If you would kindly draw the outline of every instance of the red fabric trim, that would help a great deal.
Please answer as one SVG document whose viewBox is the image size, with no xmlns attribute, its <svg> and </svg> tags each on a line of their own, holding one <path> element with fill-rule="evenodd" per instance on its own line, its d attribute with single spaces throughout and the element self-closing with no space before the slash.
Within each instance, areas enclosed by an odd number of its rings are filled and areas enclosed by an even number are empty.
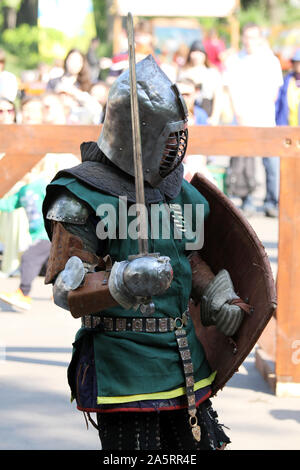
<svg viewBox="0 0 300 470">
<path fill-rule="evenodd" d="M 188 407 L 185 405 L 177 405 L 179 406 L 174 406 L 158 408 L 119 408 L 101 409 L 87 408 L 83 408 L 77 405 L 77 409 L 80 411 L 87 412 L 103 413 L 124 412 L 149 412 L 162 411 L 166 410 L 166 411 L 182 409 Z M 212 392 L 211 393 L 211 389 L 207 394 L 196 402 L 196 406 L 197 406 L 204 401 L 209 398 Z"/>
</svg>

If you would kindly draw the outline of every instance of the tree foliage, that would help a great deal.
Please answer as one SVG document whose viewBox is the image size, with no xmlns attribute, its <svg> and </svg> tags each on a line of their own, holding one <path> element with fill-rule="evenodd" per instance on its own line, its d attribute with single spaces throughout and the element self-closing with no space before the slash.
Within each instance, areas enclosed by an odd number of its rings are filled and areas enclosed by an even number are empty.
<svg viewBox="0 0 300 470">
<path fill-rule="evenodd" d="M 14 9 L 17 11 L 20 7 L 22 0 L 2 0 L 1 4 L 2 2 L 3 7 L 6 7 Z"/>
<path fill-rule="evenodd" d="M 241 11 L 240 13 L 241 21 L 248 16 L 249 14 L 250 18 L 255 18 L 255 21 L 261 24 L 262 23 L 270 25 L 274 25 L 287 22 L 292 23 L 293 21 L 297 21 L 297 7 L 292 4 L 294 3 L 290 0 L 241 0 Z"/>
<path fill-rule="evenodd" d="M 8 29 L 14 29 L 15 27 L 25 23 L 33 26 L 37 26 L 38 10 L 38 0 L 2 0 L 0 4 L 0 14 L 1 18 L 0 25 L 2 31 Z"/>
<path fill-rule="evenodd" d="M 241 8 L 238 17 L 241 29 L 247 23 L 251 22 L 260 25 L 263 29 L 272 47 L 278 51 L 283 50 L 285 46 L 288 47 L 296 47 L 298 35 L 295 31 L 299 30 L 300 12 L 298 0 L 241 0 Z"/>
<path fill-rule="evenodd" d="M 11 29 L 7 29 L 2 33 L 1 41 L 7 52 L 14 56 L 18 56 L 18 61 L 21 68 L 31 68 L 37 65 L 39 58 L 38 50 L 37 46 L 38 42 L 38 27 L 32 27 L 26 24 L 23 24 L 17 28 Z"/>
<path fill-rule="evenodd" d="M 108 26 L 107 15 L 108 5 L 106 0 L 93 0 L 93 6 L 95 22 L 96 29 L 97 33 L 97 37 L 102 41 L 104 42 L 107 40 L 108 30 Z"/>
<path fill-rule="evenodd" d="M 28 24 L 32 26 L 37 26 L 38 16 L 38 0 L 22 0 L 21 3 L 17 16 L 17 26 L 23 24 Z"/>
</svg>

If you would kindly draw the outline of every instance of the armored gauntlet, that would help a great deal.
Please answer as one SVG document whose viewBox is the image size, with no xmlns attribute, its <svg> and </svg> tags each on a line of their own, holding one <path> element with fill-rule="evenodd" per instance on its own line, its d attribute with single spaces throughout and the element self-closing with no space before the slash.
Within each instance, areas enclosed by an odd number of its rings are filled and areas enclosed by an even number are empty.
<svg viewBox="0 0 300 470">
<path fill-rule="evenodd" d="M 229 274 L 226 270 L 222 270 L 215 276 L 212 272 L 209 267 L 202 259 L 198 253 L 189 256 L 192 269 L 192 291 L 191 296 L 196 303 L 200 303 L 200 313 L 203 326 L 208 326 L 215 325 L 221 332 L 227 336 L 232 336 L 238 329 L 243 319 L 244 313 L 240 306 L 234 304 L 234 302 L 242 303 L 235 291 Z"/>
<path fill-rule="evenodd" d="M 221 270 L 209 284 L 203 293 L 200 306 L 201 310 L 201 320 L 203 325 L 206 326 L 215 325 L 221 332 L 227 336 L 232 336 L 237 330 L 242 322 L 244 313 L 239 306 L 229 303 L 240 298 L 235 294 L 232 282 L 229 273 L 225 270 Z"/>
<path fill-rule="evenodd" d="M 173 273 L 169 258 L 164 256 L 143 256 L 129 261 L 115 262 L 112 268 L 109 280 L 109 289 L 112 296 L 118 303 L 126 309 L 132 308 L 136 310 L 140 304 L 144 303 L 148 299 L 153 296 L 163 294 L 169 287 L 172 281 Z"/>
</svg>

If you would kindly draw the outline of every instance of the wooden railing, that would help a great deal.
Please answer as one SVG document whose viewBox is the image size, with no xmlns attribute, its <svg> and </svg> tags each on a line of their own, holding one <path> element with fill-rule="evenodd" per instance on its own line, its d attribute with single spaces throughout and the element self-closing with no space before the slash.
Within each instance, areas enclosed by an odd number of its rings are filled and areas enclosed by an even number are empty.
<svg viewBox="0 0 300 470">
<path fill-rule="evenodd" d="M 272 338 L 262 338 L 261 344 L 274 343 L 273 352 L 267 351 L 256 358 L 257 366 L 270 384 L 277 395 L 300 396 L 300 301 L 299 297 L 300 279 L 300 127 L 285 127 L 265 128 L 226 126 L 209 127 L 205 126 L 190 126 L 189 131 L 189 139 L 188 154 L 212 155 L 281 157 L 280 176 L 279 232 L 277 285 L 278 307 L 271 329 L 267 327 L 263 335 L 272 335 Z M 96 141 L 100 133 L 100 126 L 4 125 L 0 125 L 0 152 L 6 153 L 0 161 L 0 198 L 18 181 L 47 153 L 72 153 L 79 156 L 81 141 Z M 268 359 L 272 359 L 275 366 L 273 374 L 268 369 Z"/>
</svg>

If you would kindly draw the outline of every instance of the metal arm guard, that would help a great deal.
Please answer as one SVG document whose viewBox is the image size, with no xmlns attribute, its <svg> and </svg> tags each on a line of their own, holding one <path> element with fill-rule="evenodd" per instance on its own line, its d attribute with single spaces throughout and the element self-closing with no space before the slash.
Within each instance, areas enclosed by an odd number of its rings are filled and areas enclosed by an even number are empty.
<svg viewBox="0 0 300 470">
<path fill-rule="evenodd" d="M 69 310 L 68 297 L 69 292 L 78 288 L 81 284 L 85 276 L 86 273 L 83 262 L 77 257 L 73 255 L 68 261 L 65 266 L 64 270 L 59 273 L 57 277 L 53 286 L 53 295 L 56 306 L 57 305 L 64 309 Z"/>
<path fill-rule="evenodd" d="M 204 291 L 201 300 L 200 309 L 201 307 L 201 320 L 203 325 L 206 326 L 215 325 L 221 332 L 227 336 L 232 336 L 237 331 L 243 319 L 244 314 L 239 306 L 230 304 L 233 301 L 239 299 L 234 290 L 232 282 L 229 273 L 225 270 L 221 270 L 209 284 Z"/>
<path fill-rule="evenodd" d="M 173 273 L 169 258 L 165 256 L 143 256 L 130 261 L 123 261 L 118 263 L 114 263 L 109 280 L 109 285 L 110 293 L 117 302 L 126 309 L 133 308 L 135 311 L 139 305 L 154 295 L 161 295 L 168 289 L 172 281 Z"/>
</svg>

